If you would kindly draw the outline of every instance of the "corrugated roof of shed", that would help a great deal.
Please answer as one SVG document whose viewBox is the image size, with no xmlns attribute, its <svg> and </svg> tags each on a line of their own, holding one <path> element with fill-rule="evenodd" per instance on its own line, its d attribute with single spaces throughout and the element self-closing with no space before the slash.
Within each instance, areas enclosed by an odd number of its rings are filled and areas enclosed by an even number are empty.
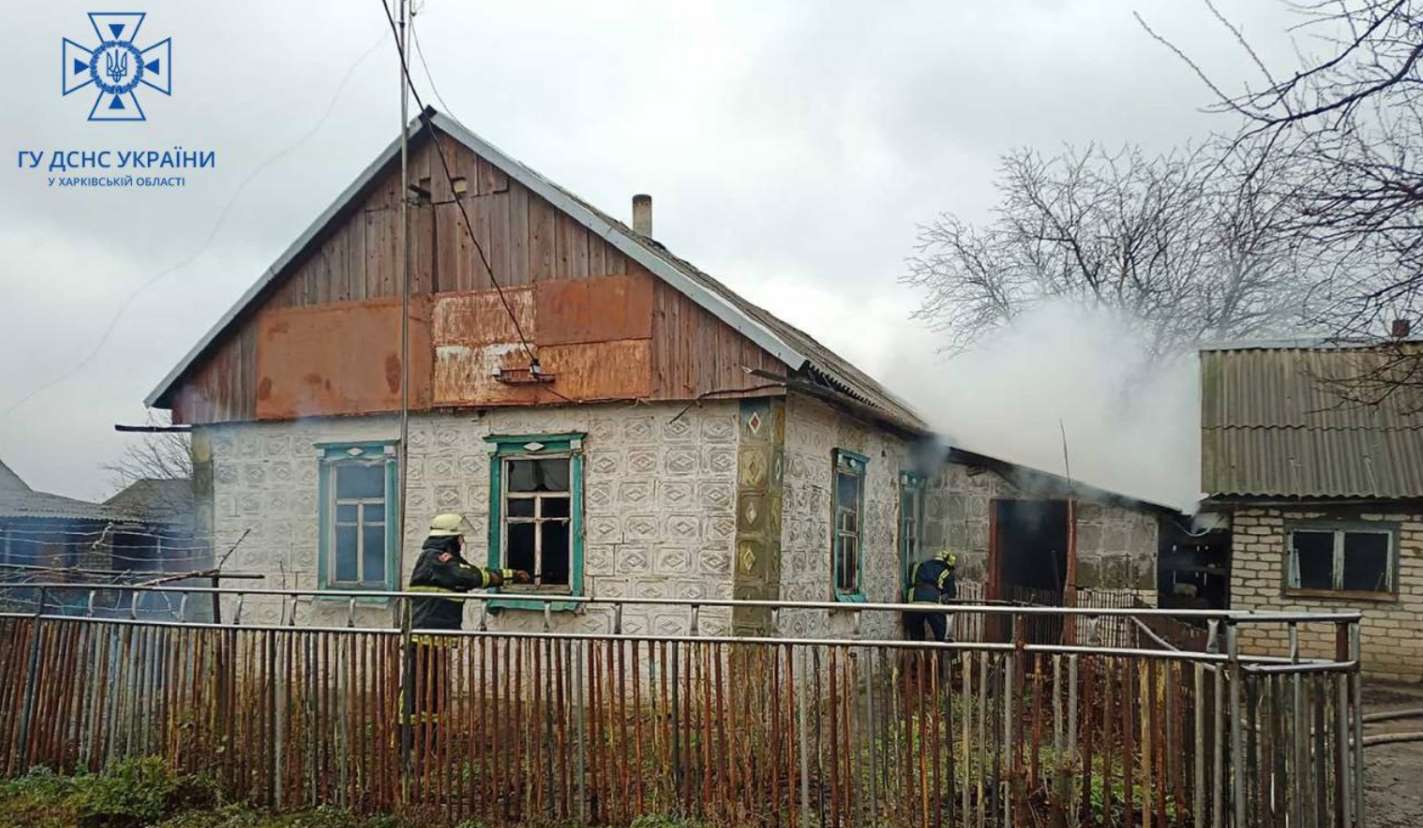
<svg viewBox="0 0 1423 828">
<path fill-rule="evenodd" d="M 1416 413 L 1419 401 L 1409 393 L 1397 393 L 1371 405 L 1347 402 L 1339 394 L 1336 383 L 1369 375 L 1405 345 L 1391 344 L 1388 350 L 1360 346 L 1262 347 L 1246 345 L 1225 349 L 1206 349 L 1201 351 L 1201 470 L 1203 491 L 1212 496 L 1311 498 L 1392 499 L 1423 497 L 1423 414 Z"/>
</svg>

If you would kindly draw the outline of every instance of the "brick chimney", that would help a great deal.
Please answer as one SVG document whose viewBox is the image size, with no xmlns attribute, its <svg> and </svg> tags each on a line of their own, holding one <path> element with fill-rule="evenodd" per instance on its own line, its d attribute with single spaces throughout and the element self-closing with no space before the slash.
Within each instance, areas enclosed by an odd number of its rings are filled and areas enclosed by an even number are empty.
<svg viewBox="0 0 1423 828">
<path fill-rule="evenodd" d="M 1391 324 L 1390 335 L 1396 339 L 1407 339 L 1411 334 L 1411 322 L 1407 319 L 1394 319 Z"/>
<path fill-rule="evenodd" d="M 632 197 L 632 227 L 635 232 L 646 237 L 652 237 L 652 196 L 645 194 L 637 194 Z"/>
</svg>

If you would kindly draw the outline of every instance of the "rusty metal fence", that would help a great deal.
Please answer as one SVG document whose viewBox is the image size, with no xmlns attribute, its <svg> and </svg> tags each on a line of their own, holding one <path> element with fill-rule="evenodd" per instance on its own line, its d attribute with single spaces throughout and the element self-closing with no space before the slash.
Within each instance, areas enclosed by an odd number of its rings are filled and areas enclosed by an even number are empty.
<svg viewBox="0 0 1423 828">
<path fill-rule="evenodd" d="M 699 636 L 697 614 L 705 607 L 750 604 L 778 614 L 782 609 L 898 613 L 898 605 L 707 601 L 685 606 L 690 634 L 666 637 L 627 634 L 621 626 L 622 606 L 673 601 L 575 599 L 614 607 L 608 631 L 600 633 L 469 631 L 428 636 L 404 623 L 387 627 L 202 624 L 31 613 L 0 613 L 0 772 L 11 776 L 39 764 L 63 771 L 94 770 L 119 757 L 157 754 L 181 771 L 210 773 L 234 794 L 277 809 L 330 803 L 360 812 L 402 812 L 439 824 L 474 819 L 488 825 L 625 825 L 641 814 L 670 814 L 735 826 L 1362 825 L 1362 766 L 1352 737 L 1360 731 L 1358 614 L 1194 613 L 1210 630 L 1203 651 L 1028 643 L 1025 633 L 1031 620 L 1171 617 L 1183 614 L 1124 608 L 944 607 L 960 617 L 1002 618 L 1014 634 L 1009 642 L 914 643 L 895 640 Z M 1290 655 L 1272 657 L 1240 653 L 1237 630 L 1254 623 L 1284 626 L 1292 643 Z M 1301 658 L 1298 643 L 1304 627 L 1332 628 L 1338 657 L 1322 660 Z M 400 618 L 414 594 L 373 592 L 340 597 L 393 601 Z M 248 590 L 287 600 L 316 592 Z"/>
</svg>

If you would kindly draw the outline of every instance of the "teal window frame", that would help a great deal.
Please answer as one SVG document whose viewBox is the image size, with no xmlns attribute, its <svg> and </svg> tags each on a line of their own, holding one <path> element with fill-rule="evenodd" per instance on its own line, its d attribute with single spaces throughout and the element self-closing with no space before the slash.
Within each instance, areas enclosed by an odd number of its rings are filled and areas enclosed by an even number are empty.
<svg viewBox="0 0 1423 828">
<path fill-rule="evenodd" d="M 397 441 L 316 443 L 319 454 L 318 497 L 319 541 L 317 574 L 319 590 L 335 592 L 370 590 L 399 590 L 401 574 L 399 570 L 399 497 Z M 334 479 L 336 467 L 344 462 L 369 462 L 373 454 L 384 464 L 385 480 L 385 578 L 383 584 L 346 584 L 333 581 L 332 558 L 335 550 Z M 385 599 L 368 599 L 375 603 L 385 603 Z"/>
<path fill-rule="evenodd" d="M 864 525 L 866 482 L 869 458 L 849 450 L 837 448 L 832 451 L 832 483 L 830 549 L 832 590 L 836 601 L 855 603 L 864 603 L 868 600 L 864 590 L 864 546 L 865 536 Z M 855 518 L 855 533 L 856 545 L 854 590 L 841 589 L 838 548 L 841 532 L 839 519 L 841 510 L 839 476 L 846 473 L 854 475 L 860 481 Z"/>
<path fill-rule="evenodd" d="M 910 576 L 915 564 L 924 559 L 923 554 L 925 495 L 927 479 L 925 475 L 911 470 L 901 470 L 899 477 L 900 488 L 898 532 L 898 544 L 901 567 L 901 590 L 907 590 L 910 584 Z"/>
<path fill-rule="evenodd" d="M 546 606 L 552 611 L 573 612 L 581 605 L 576 602 L 558 600 L 562 596 L 579 597 L 584 595 L 584 464 L 583 448 L 584 432 L 552 434 L 489 435 L 485 437 L 490 456 L 490 475 L 488 529 L 488 564 L 493 569 L 503 569 L 504 551 L 504 494 L 503 467 L 506 460 L 518 457 L 545 457 L 568 456 L 570 464 L 570 542 L 569 589 L 567 593 L 557 592 L 530 593 L 530 598 L 517 591 L 511 592 L 496 588 L 490 591 L 508 596 L 491 598 L 488 602 L 489 608 L 543 611 Z"/>
</svg>

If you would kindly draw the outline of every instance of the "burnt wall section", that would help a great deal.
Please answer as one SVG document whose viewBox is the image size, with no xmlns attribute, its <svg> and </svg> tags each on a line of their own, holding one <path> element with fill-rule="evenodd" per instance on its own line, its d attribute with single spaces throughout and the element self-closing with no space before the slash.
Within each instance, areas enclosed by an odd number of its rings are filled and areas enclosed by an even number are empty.
<svg viewBox="0 0 1423 828">
<path fill-rule="evenodd" d="M 1077 543 L 1077 588 L 1092 590 L 1130 591 L 1149 604 L 1155 604 L 1158 517 L 1155 511 L 1079 500 L 1076 505 Z M 988 581 L 992 503 L 996 499 L 1034 499 L 1035 495 L 1016 486 L 990 469 L 958 463 L 947 463 L 940 474 L 930 480 L 926 491 L 924 541 L 929 549 L 948 547 L 958 555 L 961 582 L 982 585 Z"/>
</svg>

